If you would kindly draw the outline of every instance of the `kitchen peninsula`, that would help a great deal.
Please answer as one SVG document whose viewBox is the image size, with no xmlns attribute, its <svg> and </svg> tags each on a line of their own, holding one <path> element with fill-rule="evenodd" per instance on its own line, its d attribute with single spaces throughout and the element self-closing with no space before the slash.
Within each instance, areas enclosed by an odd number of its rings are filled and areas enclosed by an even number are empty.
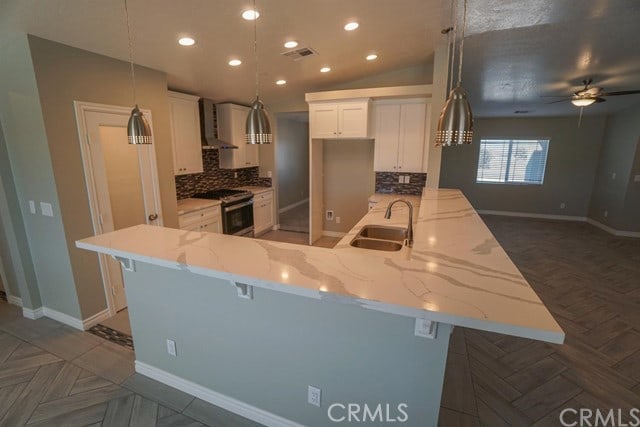
<svg viewBox="0 0 640 427">
<path fill-rule="evenodd" d="M 78 247 L 115 256 L 122 262 L 135 346 L 137 371 L 266 425 L 296 425 L 317 426 L 330 425 L 327 410 L 333 403 L 396 407 L 405 403 L 409 426 L 436 426 L 451 327 L 461 326 L 561 344 L 565 334 L 459 190 L 424 190 L 422 197 L 414 197 L 416 208 L 414 245 L 393 253 L 354 248 L 348 244 L 364 224 L 407 225 L 407 207 L 396 203 L 390 220 L 383 219 L 389 196 L 381 196 L 375 206 L 333 250 L 208 233 L 193 232 L 142 225 L 78 241 Z M 320 408 L 307 403 L 307 386 L 322 389 Z M 177 356 L 167 354 L 166 339 L 176 341 Z"/>
</svg>

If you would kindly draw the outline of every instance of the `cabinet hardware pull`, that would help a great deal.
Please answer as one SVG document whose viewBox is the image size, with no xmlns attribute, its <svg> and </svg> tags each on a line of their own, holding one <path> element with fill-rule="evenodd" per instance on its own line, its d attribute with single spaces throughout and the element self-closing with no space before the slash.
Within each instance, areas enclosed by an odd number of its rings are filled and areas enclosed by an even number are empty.
<svg viewBox="0 0 640 427">
<path fill-rule="evenodd" d="M 148 217 L 149 221 L 153 221 L 158 219 L 158 214 L 154 213 L 155 214 L 150 214 Z"/>
</svg>

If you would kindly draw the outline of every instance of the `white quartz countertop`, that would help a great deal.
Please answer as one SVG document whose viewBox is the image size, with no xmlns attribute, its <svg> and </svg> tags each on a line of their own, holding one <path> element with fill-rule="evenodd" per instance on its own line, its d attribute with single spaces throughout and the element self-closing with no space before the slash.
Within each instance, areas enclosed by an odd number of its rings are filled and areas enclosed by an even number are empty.
<svg viewBox="0 0 640 427">
<path fill-rule="evenodd" d="M 178 211 L 178 215 L 180 215 L 195 211 L 209 207 L 217 206 L 222 203 L 218 200 L 201 199 L 193 198 L 188 198 L 186 199 L 178 200 L 177 205 Z"/>
<path fill-rule="evenodd" d="M 563 331 L 498 243 L 476 212 L 459 190 L 425 190 L 416 211 L 414 246 L 394 254 L 353 248 L 342 242 L 334 249 L 320 248 L 210 233 L 204 233 L 141 225 L 77 241 L 78 247 L 115 256 L 182 270 L 311 298 L 355 305 L 384 312 L 556 343 L 563 343 Z M 383 197 L 354 229 L 355 233 L 363 223 L 401 225 L 407 221 L 407 208 L 398 204 L 393 208 L 391 221 L 383 219 L 386 206 Z"/>
</svg>

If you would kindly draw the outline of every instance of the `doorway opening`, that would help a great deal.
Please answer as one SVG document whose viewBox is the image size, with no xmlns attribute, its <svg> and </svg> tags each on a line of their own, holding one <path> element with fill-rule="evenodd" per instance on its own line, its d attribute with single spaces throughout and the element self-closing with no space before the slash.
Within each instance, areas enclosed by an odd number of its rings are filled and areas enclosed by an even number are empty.
<svg viewBox="0 0 640 427">
<path fill-rule="evenodd" d="M 154 145 L 129 145 L 127 138 L 127 125 L 130 112 L 130 108 L 81 102 L 75 101 L 75 108 L 86 183 L 89 197 L 93 226 L 95 235 L 101 234 L 141 224 L 162 225 L 161 206 Z M 106 300 L 110 317 L 97 326 L 106 327 L 125 335 L 131 336 L 125 289 L 120 262 L 101 253 L 99 259 Z M 142 110 L 153 128 L 151 112 Z"/>
<path fill-rule="evenodd" d="M 276 147 L 276 159 L 278 178 L 279 226 L 280 230 L 302 233 L 309 233 L 309 116 L 308 111 L 302 112 L 277 113 L 278 143 Z"/>
</svg>

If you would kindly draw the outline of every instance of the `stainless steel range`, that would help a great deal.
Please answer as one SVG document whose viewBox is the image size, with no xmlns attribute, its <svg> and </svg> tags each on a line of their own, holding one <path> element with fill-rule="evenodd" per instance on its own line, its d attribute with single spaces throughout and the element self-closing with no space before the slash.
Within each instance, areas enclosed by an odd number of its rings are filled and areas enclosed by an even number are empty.
<svg viewBox="0 0 640 427">
<path fill-rule="evenodd" d="M 228 234 L 242 236 L 253 236 L 254 227 L 253 214 L 253 193 L 248 191 L 233 189 L 216 189 L 208 192 L 197 194 L 192 197 L 197 198 L 219 200 L 222 202 L 221 207 L 223 227 L 224 234 Z"/>
</svg>

